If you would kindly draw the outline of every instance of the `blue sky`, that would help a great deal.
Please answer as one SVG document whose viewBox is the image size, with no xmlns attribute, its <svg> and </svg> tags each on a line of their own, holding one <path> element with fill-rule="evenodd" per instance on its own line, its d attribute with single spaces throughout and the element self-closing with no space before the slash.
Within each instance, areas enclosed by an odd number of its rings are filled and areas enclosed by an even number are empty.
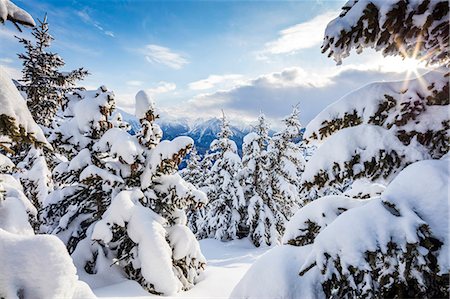
<svg viewBox="0 0 450 299">
<path fill-rule="evenodd" d="M 375 80 L 401 79 L 405 68 L 398 58 L 385 60 L 379 54 L 372 51 L 352 57 L 339 67 L 319 51 L 325 25 L 337 15 L 345 1 L 132 1 L 70 1 L 16 0 L 15 3 L 27 10 L 35 19 L 42 18 L 47 12 L 51 33 L 55 38 L 52 51 L 59 53 L 65 60 L 67 69 L 83 66 L 92 74 L 82 84 L 90 88 L 95 88 L 103 84 L 115 91 L 118 105 L 128 111 L 133 112 L 134 94 L 142 88 L 153 94 L 161 110 L 174 117 L 208 117 L 219 116 L 222 108 L 234 119 L 251 120 L 262 110 L 275 121 L 288 112 L 299 101 L 304 111 L 303 118 L 305 123 L 324 107 L 339 97 L 360 86 Z M 13 37 L 18 32 L 9 24 L 0 27 L 0 63 L 17 76 L 21 66 L 15 54 L 22 51 L 21 47 Z M 25 30 L 24 36 L 29 36 L 29 30 Z"/>
</svg>

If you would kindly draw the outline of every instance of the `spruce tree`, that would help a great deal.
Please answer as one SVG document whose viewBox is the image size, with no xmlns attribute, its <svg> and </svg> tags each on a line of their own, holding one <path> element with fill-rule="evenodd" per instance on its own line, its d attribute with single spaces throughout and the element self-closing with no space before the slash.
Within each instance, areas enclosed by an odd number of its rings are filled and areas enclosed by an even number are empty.
<svg viewBox="0 0 450 299">
<path fill-rule="evenodd" d="M 294 107 L 292 113 L 282 120 L 283 126 L 280 132 L 275 133 L 268 146 L 268 169 L 271 169 L 270 176 L 271 186 L 274 198 L 279 201 L 284 210 L 283 214 L 289 217 L 302 203 L 299 197 L 299 191 L 301 175 L 305 165 L 305 161 L 300 147 L 298 143 L 302 138 L 302 126 L 299 119 L 300 112 L 297 107 Z"/>
<path fill-rule="evenodd" d="M 36 122 L 41 125 L 48 127 L 53 119 L 61 103 L 65 92 L 74 86 L 78 80 L 82 79 L 89 73 L 82 68 L 77 69 L 70 72 L 61 72 L 60 70 L 65 64 L 64 60 L 57 54 L 47 51 L 54 39 L 50 34 L 46 15 L 42 21 L 38 19 L 39 25 L 33 28 L 32 34 L 35 39 L 35 43 L 24 38 L 18 38 L 25 48 L 25 52 L 17 56 L 22 60 L 23 68 L 23 78 L 19 81 L 23 82 L 22 90 L 26 92 L 27 98 L 27 104 Z"/>
<path fill-rule="evenodd" d="M 213 157 L 213 165 L 206 180 L 207 190 L 209 201 L 206 207 L 205 216 L 201 224 L 198 235 L 201 237 L 212 237 L 223 241 L 236 239 L 246 234 L 246 232 L 242 231 L 245 227 L 245 219 L 243 216 L 243 210 L 245 206 L 245 200 L 242 186 L 239 177 L 239 172 L 243 166 L 240 158 L 237 153 L 237 148 L 235 143 L 230 138 L 232 135 L 228 121 L 223 113 L 221 131 L 217 134 L 217 139 L 211 143 L 209 156 Z"/>
<path fill-rule="evenodd" d="M 136 281 L 150 292 L 158 294 L 170 294 L 191 288 L 195 284 L 197 276 L 204 270 L 205 262 L 193 233 L 187 228 L 185 210 L 189 205 L 206 200 L 206 196 L 178 175 L 178 165 L 194 143 L 189 137 L 180 137 L 173 140 L 159 142 L 163 133 L 154 122 L 157 118 L 153 102 L 145 92 L 139 92 L 136 97 L 137 114 L 142 124 L 142 130 L 135 136 L 129 134 L 123 126 L 113 126 L 114 95 L 103 87 L 96 91 L 78 91 L 70 98 L 64 113 L 73 116 L 59 123 L 52 140 L 64 147 L 64 151 L 72 155 L 69 161 L 60 163 L 54 170 L 62 184 L 50 195 L 46 209 L 47 229 L 61 238 L 66 244 L 77 264 L 89 274 L 106 272 L 104 265 L 114 263 L 116 270 L 123 271 L 127 277 Z M 191 245 L 188 250 L 180 250 L 186 243 Z"/>
<path fill-rule="evenodd" d="M 284 223 L 289 215 L 282 215 L 284 209 L 279 205 L 283 203 L 278 201 L 273 196 L 273 194 L 269 164 L 269 156 L 267 151 L 267 147 L 270 141 L 269 134 L 269 127 L 265 119 L 264 113 L 258 117 L 258 123 L 253 132 L 246 135 L 243 142 L 243 169 L 241 175 L 244 186 L 244 193 L 247 204 L 247 224 L 249 228 L 249 237 L 253 244 L 258 247 L 262 245 L 272 245 L 278 243 L 284 230 Z"/>
<path fill-rule="evenodd" d="M 189 157 L 186 161 L 186 167 L 180 171 L 180 174 L 185 181 L 191 183 L 197 188 L 205 188 L 205 180 L 206 176 L 201 166 L 202 161 L 200 156 L 197 152 L 195 145 L 189 154 Z M 197 234 L 200 223 L 204 217 L 204 207 L 202 202 L 198 205 L 190 206 L 187 212 L 187 224 L 194 234 Z"/>
</svg>

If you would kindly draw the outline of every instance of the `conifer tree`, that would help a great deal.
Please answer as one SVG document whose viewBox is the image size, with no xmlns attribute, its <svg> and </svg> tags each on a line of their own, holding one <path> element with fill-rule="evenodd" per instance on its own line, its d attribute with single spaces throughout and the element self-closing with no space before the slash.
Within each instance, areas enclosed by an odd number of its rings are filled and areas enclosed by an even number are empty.
<svg viewBox="0 0 450 299">
<path fill-rule="evenodd" d="M 20 81 L 24 84 L 21 88 L 27 93 L 27 104 L 33 116 L 37 123 L 48 127 L 57 111 L 65 92 L 74 86 L 78 80 L 82 79 L 89 73 L 82 68 L 77 69 L 70 72 L 61 72 L 60 70 L 65 64 L 64 60 L 58 55 L 47 51 L 54 39 L 49 33 L 49 28 L 47 20 L 47 16 L 45 16 L 43 21 L 38 20 L 40 24 L 32 29 L 32 34 L 35 39 L 35 43 L 24 38 L 18 38 L 20 43 L 24 44 L 25 52 L 17 56 L 22 60 L 23 68 L 23 77 Z"/>
<path fill-rule="evenodd" d="M 258 123 L 253 132 L 249 133 L 244 137 L 243 148 L 243 170 L 241 176 L 244 183 L 244 193 L 247 204 L 247 224 L 249 227 L 249 237 L 255 246 L 278 244 L 284 229 L 284 223 L 289 215 L 283 215 L 284 207 L 279 207 L 283 202 L 277 200 L 273 196 L 270 171 L 273 171 L 267 167 L 270 165 L 267 149 L 270 139 L 268 134 L 270 130 L 263 114 L 258 117 Z"/>
<path fill-rule="evenodd" d="M 114 108 L 114 95 L 103 87 L 96 91 L 77 91 L 70 97 L 64 112 L 73 116 L 60 123 L 51 140 L 65 146 L 64 151 L 72 154 L 70 161 L 62 162 L 55 168 L 55 172 L 62 184 L 50 195 L 46 209 L 47 229 L 60 237 L 65 243 L 79 266 L 90 274 L 107 271 L 104 265 L 114 263 L 117 270 L 124 272 L 127 277 L 138 282 L 150 292 L 158 294 L 170 294 L 191 288 L 206 264 L 193 234 L 186 226 L 185 209 L 194 202 L 206 201 L 206 196 L 178 175 L 178 165 L 192 146 L 192 140 L 187 137 L 180 137 L 173 140 L 160 142 L 163 133 L 154 122 L 157 118 L 153 102 L 145 92 L 139 92 L 136 97 L 137 114 L 143 127 L 136 136 L 131 135 L 121 126 L 115 127 L 111 121 Z M 191 245 L 187 250 L 180 250 L 186 243 Z M 91 112 L 86 114 L 88 106 Z"/>
<path fill-rule="evenodd" d="M 197 152 L 195 145 L 189 154 L 189 157 L 186 161 L 186 167 L 180 171 L 180 174 L 185 181 L 191 183 L 197 188 L 205 188 L 205 180 L 206 176 L 201 166 L 202 161 L 200 156 Z M 200 223 L 204 217 L 204 207 L 201 202 L 200 205 L 190 206 L 187 212 L 187 224 L 194 234 L 197 234 Z"/>
<path fill-rule="evenodd" d="M 232 135 L 228 121 L 223 113 L 222 122 L 222 127 L 216 139 L 211 143 L 209 156 L 214 158 L 213 165 L 206 181 L 209 202 L 206 207 L 205 216 L 201 224 L 199 235 L 202 237 L 212 237 L 221 240 L 230 240 L 239 238 L 246 233 L 241 231 L 245 224 L 245 220 L 243 216 L 243 210 L 245 206 L 245 200 L 242 187 L 238 175 L 242 165 L 241 160 L 237 153 L 237 148 L 235 142 L 229 139 Z"/>
<path fill-rule="evenodd" d="M 280 203 L 284 210 L 283 214 L 290 216 L 301 204 L 299 196 L 300 179 L 305 165 L 305 161 L 300 147 L 298 143 L 302 138 L 302 127 L 299 118 L 300 111 L 294 106 L 292 113 L 283 120 L 283 126 L 282 130 L 276 133 L 271 140 L 268 147 L 268 169 L 271 169 L 270 175 L 270 179 L 273 192 L 272 196 L 283 203 Z"/>
</svg>

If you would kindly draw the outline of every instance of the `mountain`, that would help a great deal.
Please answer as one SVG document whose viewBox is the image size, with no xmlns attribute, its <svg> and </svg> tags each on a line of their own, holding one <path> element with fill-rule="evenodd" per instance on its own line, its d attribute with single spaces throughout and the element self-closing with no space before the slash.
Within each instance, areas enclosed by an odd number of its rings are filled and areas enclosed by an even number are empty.
<svg viewBox="0 0 450 299">
<path fill-rule="evenodd" d="M 163 140 L 171 140 L 178 136 L 188 136 L 193 139 L 198 152 L 202 155 L 208 150 L 211 142 L 215 139 L 221 128 L 221 120 L 218 118 L 213 118 L 205 120 L 203 119 L 198 119 L 192 122 L 186 119 L 171 120 L 164 117 L 164 119 L 159 119 L 157 122 L 163 132 Z M 240 151 L 242 147 L 243 137 L 251 131 L 252 129 L 250 125 L 246 126 L 238 125 L 230 123 L 230 128 L 234 134 L 231 138 L 237 145 Z M 124 121 L 128 122 L 131 126 L 130 134 L 135 134 L 140 128 L 139 120 L 135 116 L 120 109 L 116 109 L 122 116 Z"/>
</svg>

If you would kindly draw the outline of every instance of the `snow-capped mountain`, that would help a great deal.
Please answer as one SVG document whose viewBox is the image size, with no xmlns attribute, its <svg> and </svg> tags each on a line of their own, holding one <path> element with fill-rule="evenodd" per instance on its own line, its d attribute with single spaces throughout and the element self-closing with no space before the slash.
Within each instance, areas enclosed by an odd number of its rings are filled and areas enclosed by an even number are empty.
<svg viewBox="0 0 450 299">
<path fill-rule="evenodd" d="M 157 121 L 163 132 L 163 140 L 171 140 L 178 136 L 190 136 L 194 141 L 198 152 L 203 155 L 209 148 L 210 144 L 216 137 L 216 136 L 220 131 L 221 125 L 221 121 L 219 118 L 203 119 L 198 119 L 194 121 L 190 121 L 187 119 L 168 120 L 164 117 Z M 244 125 L 230 124 L 230 128 L 234 134 L 231 138 L 237 145 L 239 150 L 241 149 L 244 136 L 249 133 L 252 129 L 250 125 Z M 120 109 L 116 109 L 122 115 L 123 119 L 131 125 L 131 133 L 133 134 L 140 129 L 140 125 L 139 121 L 135 116 Z"/>
</svg>

